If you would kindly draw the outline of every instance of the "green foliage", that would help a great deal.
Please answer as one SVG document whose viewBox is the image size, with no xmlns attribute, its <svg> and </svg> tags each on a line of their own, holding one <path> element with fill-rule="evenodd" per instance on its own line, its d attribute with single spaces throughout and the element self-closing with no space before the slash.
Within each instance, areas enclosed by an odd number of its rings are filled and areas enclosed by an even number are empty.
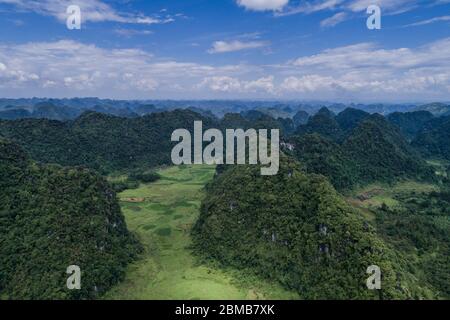
<svg viewBox="0 0 450 320">
<path fill-rule="evenodd" d="M 62 122 L 43 119 L 24 119 L 13 121 L 0 121 L 0 135 L 15 141 L 27 151 L 33 159 L 45 163 L 55 163 L 67 166 L 84 165 L 103 173 L 107 173 L 117 170 L 126 170 L 144 167 L 152 167 L 165 164 L 171 164 L 170 153 L 175 143 L 171 142 L 171 134 L 175 129 L 182 128 L 193 130 L 194 121 L 202 120 L 205 127 L 211 127 L 213 120 L 205 118 L 191 111 L 185 110 L 176 110 L 172 112 L 155 113 L 137 118 L 124 118 L 93 112 L 86 112 L 74 121 Z"/>
<path fill-rule="evenodd" d="M 448 209 L 450 205 L 450 192 L 445 189 L 438 192 L 434 191 L 430 193 L 404 192 L 395 196 L 396 200 L 403 205 L 393 208 L 384 207 L 377 211 L 376 218 L 377 229 L 384 239 L 394 247 L 402 258 L 408 261 L 410 270 L 420 281 L 424 287 L 428 287 L 439 298 L 450 299 L 450 215 Z"/>
<path fill-rule="evenodd" d="M 328 177 L 335 188 L 339 190 L 350 190 L 356 185 L 359 173 L 353 161 L 342 149 L 338 144 L 317 134 L 305 134 L 307 135 L 293 137 L 289 140 L 295 147 L 293 154 L 300 162 L 304 167 L 307 172 L 320 174 Z"/>
<path fill-rule="evenodd" d="M 370 114 L 364 111 L 357 109 L 351 108 L 347 108 L 336 116 L 336 120 L 338 123 L 341 129 L 347 134 L 348 134 L 359 125 L 360 122 L 370 116 Z"/>
<path fill-rule="evenodd" d="M 448 117 L 443 117 L 434 119 L 426 124 L 424 128 L 413 141 L 412 145 L 422 152 L 425 156 L 442 158 L 450 161 L 450 116 Z"/>
<path fill-rule="evenodd" d="M 307 124 L 299 126 L 296 131 L 296 135 L 301 135 L 306 134 L 317 133 L 321 135 L 334 141 L 340 141 L 344 138 L 344 133 L 337 122 L 333 113 L 325 107 L 321 109 L 320 108 L 319 112 L 310 118 Z"/>
<path fill-rule="evenodd" d="M 154 182 L 160 179 L 160 175 L 154 171 L 150 171 L 134 170 L 129 175 L 128 180 L 135 181 L 139 181 L 145 183 L 149 183 Z"/>
<path fill-rule="evenodd" d="M 220 127 L 223 131 L 227 129 L 241 129 L 246 130 L 251 128 L 256 130 L 263 129 L 271 130 L 272 129 L 280 129 L 280 135 L 288 135 L 294 131 L 294 125 L 292 119 L 283 119 L 281 118 L 275 119 L 269 116 L 258 111 L 251 111 L 253 112 L 248 112 L 243 115 L 235 113 L 227 113 L 224 117 L 220 123 Z"/>
<path fill-rule="evenodd" d="M 136 189 L 138 188 L 140 184 L 139 182 L 140 181 L 127 179 L 123 181 L 112 181 L 111 183 L 112 187 L 116 193 L 119 193 L 124 191 L 128 189 Z"/>
<path fill-rule="evenodd" d="M 112 285 L 122 279 L 126 265 L 135 257 L 139 250 L 139 245 L 135 239 L 128 231 L 115 194 L 106 180 L 94 173 L 81 167 L 65 168 L 56 165 L 46 166 L 37 165 L 15 144 L 0 139 L 0 219 L 0 290 L 4 299 L 75 299 L 94 298 L 100 295 Z M 78 265 L 81 269 L 81 290 L 67 290 L 66 285 L 66 268 L 70 265 Z"/>
<path fill-rule="evenodd" d="M 297 127 L 301 125 L 303 125 L 307 123 L 309 119 L 309 115 L 306 111 L 300 110 L 294 115 L 293 119 L 295 127 Z"/>
<path fill-rule="evenodd" d="M 208 165 L 191 165 L 165 168 L 157 171 L 161 177 L 157 182 L 141 186 L 134 190 L 128 190 L 118 196 L 122 198 L 141 198 L 146 200 L 138 203 L 121 202 L 128 228 L 137 234 L 145 249 L 142 258 L 132 263 L 129 267 L 125 279 L 106 294 L 105 299 L 146 300 L 150 299 L 187 300 L 221 299 L 230 300 L 257 299 L 293 299 L 297 297 L 295 293 L 284 289 L 276 283 L 262 279 L 234 269 L 225 269 L 213 264 L 199 263 L 191 249 L 191 238 L 190 231 L 199 214 L 200 203 L 204 196 L 204 185 L 213 178 L 215 168 Z"/>
<path fill-rule="evenodd" d="M 174 129 L 184 128 L 193 133 L 194 121 L 202 121 L 205 130 L 212 127 L 224 129 L 280 129 L 282 135 L 291 133 L 293 129 L 293 122 L 289 119 L 280 119 L 276 120 L 264 114 L 250 121 L 238 114 L 227 114 L 221 122 L 209 117 L 205 117 L 189 110 L 176 110 L 169 112 L 153 113 L 142 117 L 132 118 L 124 118 L 90 111 L 83 113 L 77 120 L 64 122 L 44 119 L 23 119 L 12 121 L 0 121 L 0 135 L 19 144 L 36 160 L 43 163 L 55 163 L 65 166 L 72 166 L 83 165 L 105 174 L 115 171 L 125 171 L 171 164 L 171 151 L 176 142 L 171 142 L 171 136 Z"/>
<path fill-rule="evenodd" d="M 372 115 L 363 120 L 351 133 L 341 145 L 323 137 L 317 134 L 292 137 L 289 141 L 295 146 L 292 154 L 304 165 L 307 172 L 321 174 L 329 178 L 335 188 L 341 191 L 346 191 L 358 186 L 363 186 L 375 182 L 384 182 L 391 183 L 399 179 L 413 179 L 434 181 L 434 170 L 423 161 L 419 154 L 410 147 L 397 128 L 390 124 L 380 115 Z"/>
<path fill-rule="evenodd" d="M 270 279 L 274 279 L 290 289 L 296 290 L 302 299 L 348 299 L 409 298 L 411 291 L 399 289 L 399 283 L 406 288 L 414 288 L 414 279 L 404 278 L 398 275 L 398 267 L 395 263 L 394 253 L 377 237 L 373 229 L 362 219 L 360 214 L 346 204 L 323 177 L 314 175 L 305 175 L 298 163 L 282 156 L 279 175 L 273 176 L 261 176 L 258 166 L 232 166 L 225 169 L 207 188 L 207 196 L 201 207 L 201 214 L 193 230 L 195 246 L 200 255 L 219 261 L 223 264 L 250 270 Z M 366 289 L 367 267 L 374 264 L 380 266 L 383 271 L 383 288 L 380 294 Z"/>
<path fill-rule="evenodd" d="M 387 120 L 398 127 L 403 135 L 409 140 L 414 139 L 418 133 L 422 130 L 427 122 L 433 119 L 433 114 L 427 111 L 418 111 L 405 113 L 396 112 L 388 115 Z"/>
<path fill-rule="evenodd" d="M 432 169 L 421 158 L 419 154 L 412 149 L 397 128 L 388 123 L 382 115 L 375 114 L 362 122 L 345 141 L 342 146 L 343 150 L 351 159 L 359 172 L 358 183 L 364 185 L 374 181 L 387 182 L 392 182 L 400 178 L 411 178 L 421 180 L 429 180 L 433 181 L 434 173 Z"/>
</svg>

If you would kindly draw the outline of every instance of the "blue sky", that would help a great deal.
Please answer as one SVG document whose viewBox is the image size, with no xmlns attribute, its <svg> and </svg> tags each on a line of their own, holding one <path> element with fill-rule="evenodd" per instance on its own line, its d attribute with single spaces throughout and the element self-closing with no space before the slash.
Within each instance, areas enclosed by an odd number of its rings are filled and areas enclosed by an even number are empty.
<svg viewBox="0 0 450 320">
<path fill-rule="evenodd" d="M 404 102 L 450 100 L 450 0 L 320 0 L 312 1 L 290 0 L 138 0 L 134 1 L 70 0 L 0 0 L 0 97 L 59 97 L 92 96 L 123 99 L 306 99 L 363 102 Z M 382 30 L 370 30 L 366 27 L 367 7 L 374 3 L 382 9 Z M 66 8 L 72 4 L 80 5 L 82 21 L 81 30 L 68 30 L 66 26 Z"/>
</svg>

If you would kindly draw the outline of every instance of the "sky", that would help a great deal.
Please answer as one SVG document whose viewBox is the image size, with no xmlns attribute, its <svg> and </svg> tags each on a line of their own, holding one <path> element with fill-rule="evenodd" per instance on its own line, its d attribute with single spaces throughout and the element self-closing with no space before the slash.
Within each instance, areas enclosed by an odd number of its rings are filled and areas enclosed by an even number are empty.
<svg viewBox="0 0 450 320">
<path fill-rule="evenodd" d="M 14 98 L 25 97 L 94 97 L 120 99 L 254 99 L 277 100 L 322 100 L 342 102 L 417 102 L 450 101 L 450 0 L 181 0 L 117 0 L 113 1 L 93 0 L 0 0 L 0 97 Z M 71 5 L 78 5 L 81 11 L 81 29 L 67 29 L 67 8 Z M 369 29 L 367 7 L 377 5 L 381 10 L 381 29 Z"/>
</svg>

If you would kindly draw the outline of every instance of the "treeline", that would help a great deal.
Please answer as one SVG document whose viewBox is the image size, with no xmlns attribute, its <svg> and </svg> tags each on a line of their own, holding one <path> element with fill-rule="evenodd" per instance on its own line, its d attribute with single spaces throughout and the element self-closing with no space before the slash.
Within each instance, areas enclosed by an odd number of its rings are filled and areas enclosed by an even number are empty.
<svg viewBox="0 0 450 320">
<path fill-rule="evenodd" d="M 177 110 L 172 112 L 157 113 L 137 118 L 125 118 L 93 112 L 86 112 L 74 121 L 60 121 L 41 119 L 24 119 L 12 121 L 0 121 L 0 135 L 16 142 L 29 152 L 32 158 L 43 163 L 55 163 L 66 166 L 83 165 L 103 173 L 107 173 L 118 170 L 130 170 L 144 167 L 148 168 L 171 163 L 170 158 L 171 150 L 174 144 L 170 140 L 172 132 L 176 129 L 181 128 L 192 130 L 195 120 L 202 120 L 205 127 L 211 127 L 213 121 L 189 110 Z"/>
<path fill-rule="evenodd" d="M 250 115 L 228 114 L 222 119 L 207 116 L 188 110 L 175 110 L 175 111 L 156 113 L 135 118 L 126 118 L 89 111 L 83 114 L 74 121 L 60 121 L 44 119 L 23 119 L 11 121 L 0 121 L 0 135 L 19 144 L 36 160 L 43 163 L 55 163 L 65 166 L 83 165 L 103 173 L 108 173 L 119 170 L 131 170 L 171 164 L 171 151 L 175 143 L 171 142 L 171 134 L 175 129 L 184 128 L 193 132 L 194 121 L 203 121 L 203 128 L 236 129 L 240 128 L 271 129 L 280 129 L 283 134 L 287 135 L 294 130 L 293 119 L 281 119 L 276 120 L 262 113 L 258 113 Z"/>
</svg>

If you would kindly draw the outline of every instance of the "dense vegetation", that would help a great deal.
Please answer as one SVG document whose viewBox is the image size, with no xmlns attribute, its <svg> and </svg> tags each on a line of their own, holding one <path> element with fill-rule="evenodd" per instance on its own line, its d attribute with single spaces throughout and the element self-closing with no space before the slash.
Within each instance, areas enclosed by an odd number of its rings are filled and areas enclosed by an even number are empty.
<svg viewBox="0 0 450 320">
<path fill-rule="evenodd" d="M 128 231 L 115 194 L 106 180 L 91 171 L 80 167 L 68 168 L 53 165 L 44 166 L 33 163 L 17 144 L 0 139 L 0 298 L 13 299 L 69 299 L 94 298 L 98 296 L 123 277 L 126 265 L 135 257 L 139 250 L 139 246 L 134 238 Z M 66 268 L 71 265 L 78 265 L 81 269 L 81 290 L 68 290 L 66 286 Z"/>
<path fill-rule="evenodd" d="M 335 118 L 335 115 L 331 111 L 324 107 L 317 113 L 309 119 L 307 123 L 298 127 L 296 133 L 298 135 L 306 134 L 317 133 L 321 135 L 334 141 L 341 141 L 344 135 L 344 133 Z"/>
<path fill-rule="evenodd" d="M 340 145 L 318 134 L 305 134 L 307 135 L 298 136 L 291 138 L 290 141 L 295 147 L 291 153 L 299 160 L 306 172 L 321 174 L 328 178 L 335 188 L 342 191 L 351 189 L 357 184 L 357 180 L 360 173 L 354 163 L 350 156 L 346 154 Z"/>
<path fill-rule="evenodd" d="M 401 263 L 395 259 L 395 254 L 376 235 L 373 228 L 361 218 L 358 212 L 348 206 L 323 177 L 303 174 L 300 164 L 283 156 L 279 174 L 271 177 L 261 176 L 257 166 L 237 166 L 226 168 L 207 188 L 207 197 L 202 205 L 200 218 L 194 228 L 193 233 L 196 248 L 203 257 L 215 259 L 223 264 L 241 268 L 247 268 L 265 277 L 277 280 L 288 288 L 296 290 L 303 299 L 378 299 L 422 297 L 423 292 Z M 374 264 L 380 266 L 383 271 L 383 286 L 381 292 L 366 290 L 367 267 Z"/>
<path fill-rule="evenodd" d="M 342 130 L 347 134 L 348 134 L 358 126 L 361 121 L 369 117 L 371 115 L 370 114 L 364 111 L 357 109 L 351 108 L 347 108 L 336 116 L 336 120 Z"/>
<path fill-rule="evenodd" d="M 390 183 L 398 179 L 405 178 L 422 180 L 433 179 L 433 171 L 413 148 L 412 149 L 397 128 L 392 125 L 382 116 L 377 114 L 368 116 L 361 113 L 356 113 L 351 110 L 339 115 L 339 122 L 346 124 L 345 131 L 356 125 L 341 144 L 319 134 L 321 130 L 316 133 L 297 136 L 288 139 L 295 149 L 291 152 L 304 166 L 307 172 L 322 174 L 329 178 L 335 187 L 342 191 L 351 189 L 358 185 L 365 185 L 377 181 Z M 357 124 L 354 119 L 361 119 Z M 347 120 L 345 115 L 350 116 Z"/>
<path fill-rule="evenodd" d="M 241 114 L 231 113 L 225 114 L 223 119 L 218 122 L 219 128 L 221 128 L 223 131 L 227 129 L 238 129 L 238 128 L 246 130 L 251 128 L 256 130 L 261 129 L 279 129 L 282 136 L 286 136 L 294 132 L 295 128 L 292 119 L 283 119 L 281 118 L 275 119 L 269 116 L 258 111 L 251 111 Z"/>
<path fill-rule="evenodd" d="M 437 297 L 450 299 L 450 215 L 449 211 L 450 203 L 450 191 L 448 182 L 438 191 L 427 192 L 403 191 L 393 197 L 400 205 L 390 207 L 384 203 L 376 212 L 376 222 L 377 228 L 384 239 L 394 247 L 405 260 L 409 261 L 409 268 L 420 281 L 430 288 Z"/>
<path fill-rule="evenodd" d="M 0 121 L 0 135 L 17 142 L 36 160 L 45 163 L 55 163 L 67 166 L 84 165 L 104 173 L 116 170 L 131 169 L 143 167 L 152 167 L 165 164 L 171 164 L 170 155 L 174 144 L 170 140 L 171 135 L 174 130 L 180 128 L 192 129 L 195 120 L 202 120 L 205 127 L 211 127 L 211 120 L 191 111 L 185 110 L 178 110 L 171 112 L 156 113 L 138 118 L 123 118 L 95 112 L 86 112 L 74 121 L 63 122 L 44 119 L 24 119 L 13 121 Z"/>
<path fill-rule="evenodd" d="M 346 140 L 342 146 L 345 153 L 349 155 L 360 173 L 357 181 L 361 184 L 369 183 L 375 181 L 391 182 L 395 179 L 400 178 L 409 178 L 421 180 L 433 179 L 434 174 L 433 170 L 429 167 L 416 151 L 412 149 L 397 128 L 389 124 L 383 116 L 375 114 L 361 123 Z"/>
<path fill-rule="evenodd" d="M 306 299 L 450 298 L 450 274 L 449 215 L 450 195 L 448 162 L 435 161 L 437 175 L 422 157 L 450 160 L 450 117 L 435 117 L 428 111 L 391 114 L 385 117 L 349 107 L 336 115 L 325 107 L 311 117 L 299 108 L 281 107 L 242 108 L 233 106 L 213 113 L 198 107 L 164 112 L 153 104 L 134 105 L 123 102 L 123 109 L 102 105 L 91 105 L 91 111 L 79 115 L 81 109 L 57 107 L 50 103 L 38 103 L 31 109 L 4 108 L 0 116 L 14 121 L 0 121 L 0 294 L 0 298 L 51 298 L 72 299 L 97 297 L 123 277 L 125 265 L 137 255 L 140 246 L 127 230 L 114 193 L 127 190 L 138 195 L 148 188 L 139 184 L 160 181 L 178 190 L 185 182 L 158 176 L 154 168 L 171 163 L 170 155 L 173 144 L 170 139 L 173 130 L 180 128 L 192 129 L 195 120 L 202 120 L 204 128 L 280 129 L 285 147 L 279 174 L 273 177 L 261 176 L 258 166 L 218 166 L 214 181 L 208 185 L 200 216 L 192 232 L 196 250 L 200 256 L 274 280 Z M 410 191 L 396 194 L 392 201 L 372 208 L 352 208 L 335 189 L 350 197 L 356 188 L 374 183 L 390 188 L 399 180 L 429 181 L 437 190 L 432 192 Z M 366 290 L 367 266 L 378 264 L 383 269 L 383 288 L 380 292 Z M 80 265 L 82 270 L 82 290 L 65 290 L 66 267 L 72 264 Z M 176 200 L 174 207 L 186 207 L 187 200 L 180 196 L 158 194 L 154 199 Z M 179 226 L 174 222 L 174 226 L 155 229 L 157 237 L 166 237 Z M 434 104 L 425 108 L 443 114 L 447 106 Z M 116 173 L 108 182 L 91 169 L 103 174 Z M 149 209 L 159 211 L 162 205 L 151 203 Z M 333 111 L 342 110 L 345 106 L 338 104 L 331 106 Z M 129 203 L 130 212 L 141 208 L 134 203 Z M 222 119 L 214 117 L 218 112 L 224 114 Z M 165 208 L 169 217 L 174 210 Z M 178 214 L 172 218 L 178 221 L 182 216 Z M 386 108 L 373 105 L 374 110 Z M 191 218 L 198 212 L 192 209 Z"/>
<path fill-rule="evenodd" d="M 306 111 L 300 110 L 294 115 L 293 119 L 295 127 L 297 127 L 301 125 L 303 125 L 307 123 L 309 119 L 309 115 Z"/>
<path fill-rule="evenodd" d="M 398 127 L 401 131 L 404 136 L 409 140 L 414 139 L 417 135 L 425 126 L 429 121 L 433 119 L 433 114 L 427 111 L 417 111 L 415 112 L 403 113 L 397 112 L 390 114 L 387 118 L 390 122 Z"/>
<path fill-rule="evenodd" d="M 422 152 L 426 157 L 430 157 L 441 158 L 445 159 L 450 160 L 450 116 L 433 119 L 425 125 L 423 129 L 413 141 L 412 145 Z"/>
</svg>

